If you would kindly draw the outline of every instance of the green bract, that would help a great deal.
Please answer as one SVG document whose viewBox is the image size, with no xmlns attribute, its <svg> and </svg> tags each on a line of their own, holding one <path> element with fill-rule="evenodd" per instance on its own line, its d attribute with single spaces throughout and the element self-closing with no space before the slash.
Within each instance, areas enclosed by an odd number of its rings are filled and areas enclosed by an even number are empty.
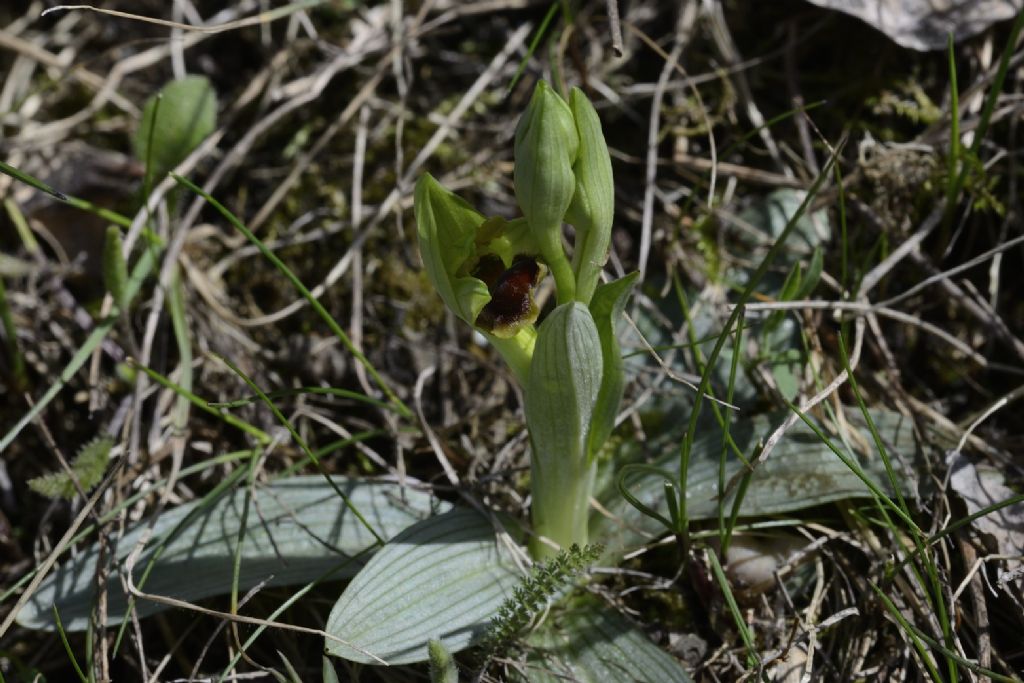
<svg viewBox="0 0 1024 683">
<path fill-rule="evenodd" d="M 616 323 L 622 319 L 625 303 L 639 275 L 636 271 L 612 282 L 598 286 L 589 307 L 596 325 L 600 341 L 603 372 L 602 381 L 597 401 L 595 406 L 587 439 L 587 452 L 589 457 L 594 458 L 610 436 L 615 423 L 624 390 L 624 379 L 623 363 L 617 336 Z"/>
<path fill-rule="evenodd" d="M 532 447 L 531 473 L 533 494 L 532 519 L 535 535 L 530 543 L 534 556 L 552 556 L 555 550 L 540 540 L 540 535 L 566 549 L 573 543 L 586 543 L 589 500 L 595 473 L 594 460 L 587 454 L 587 438 L 602 382 L 601 345 L 597 327 L 589 310 L 577 301 L 558 306 L 541 325 L 525 395 L 525 409 Z"/>
<path fill-rule="evenodd" d="M 451 311 L 483 333 L 502 354 L 525 388 L 525 412 L 531 443 L 533 553 L 537 558 L 553 555 L 555 548 L 587 543 L 589 502 L 593 489 L 599 451 L 613 429 L 624 386 L 622 361 L 615 329 L 636 274 L 603 285 L 598 283 L 609 252 L 614 209 L 614 192 L 611 161 L 595 109 L 580 90 L 573 89 L 568 104 L 543 81 L 536 88 L 516 130 L 514 179 L 516 195 L 524 216 L 517 220 L 487 219 L 425 174 L 416 187 L 416 212 L 421 252 L 428 274 Z M 537 331 L 534 325 L 539 313 L 531 293 L 547 267 L 555 278 L 558 304 Z M 571 262 L 563 243 L 563 225 L 566 221 L 576 228 Z"/>
</svg>

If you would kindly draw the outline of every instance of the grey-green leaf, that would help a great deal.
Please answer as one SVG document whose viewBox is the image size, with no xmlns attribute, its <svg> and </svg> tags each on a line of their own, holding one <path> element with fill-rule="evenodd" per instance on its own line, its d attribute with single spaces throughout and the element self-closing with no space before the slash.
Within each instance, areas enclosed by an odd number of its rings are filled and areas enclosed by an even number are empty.
<svg viewBox="0 0 1024 683">
<path fill-rule="evenodd" d="M 329 657 L 323 655 L 322 660 L 322 683 L 340 683 L 339 679 L 335 670 L 333 663 Z"/>
<path fill-rule="evenodd" d="M 326 628 L 328 633 L 353 645 L 349 647 L 334 640 L 326 639 L 327 653 L 362 663 L 379 663 L 371 654 L 390 664 L 404 664 L 428 660 L 428 642 L 433 639 L 440 640 L 450 652 L 457 652 L 475 643 L 485 634 L 489 619 L 518 583 L 520 576 L 499 541 L 489 520 L 475 510 L 456 508 L 444 514 L 423 521 L 411 527 L 387 543 L 351 582 L 331 612 Z"/>
<path fill-rule="evenodd" d="M 159 180 L 189 155 L 216 127 L 217 97 L 212 85 L 204 76 L 188 76 L 182 79 L 170 82 L 157 94 L 147 100 L 143 111 L 139 128 L 133 140 L 133 150 L 138 158 L 148 162 L 148 176 Z"/>
<path fill-rule="evenodd" d="M 741 518 L 782 514 L 843 499 L 871 497 L 871 493 L 862 481 L 801 421 L 791 428 L 765 461 L 756 467 L 740 510 Z M 664 532 L 662 524 L 642 514 L 623 499 L 614 484 L 608 482 L 599 498 L 613 515 L 592 514 L 592 536 L 605 542 L 608 553 L 615 554 L 639 545 Z M 716 519 L 718 514 L 718 470 L 722 436 L 718 429 L 708 429 L 695 440 L 691 456 L 686 494 L 688 516 L 693 520 Z M 918 450 L 910 420 L 897 413 L 877 409 L 871 414 L 904 489 L 905 496 L 917 497 L 915 467 L 918 461 Z M 729 431 L 744 456 L 750 456 L 758 439 L 765 439 L 784 416 L 777 415 L 771 420 L 763 415 L 737 422 Z M 656 510 L 665 510 L 663 479 L 649 475 L 632 483 L 628 488 L 640 501 Z M 889 491 L 888 478 L 882 460 L 873 450 L 869 453 L 855 453 L 863 472 L 884 490 Z M 652 463 L 674 476 L 678 476 L 678 442 L 670 438 L 658 444 L 657 439 L 644 445 L 649 449 L 664 448 L 663 455 Z M 851 414 L 851 427 L 860 432 L 862 443 L 872 444 L 871 436 L 856 414 Z M 744 467 L 736 458 L 730 457 L 725 468 L 727 481 Z M 726 510 L 731 509 L 733 498 L 731 494 L 725 501 Z"/>
<path fill-rule="evenodd" d="M 597 329 L 600 342 L 603 368 L 600 389 L 591 420 L 587 444 L 588 457 L 593 458 L 609 437 L 613 429 L 623 393 L 625 381 L 623 363 L 617 333 L 617 324 L 621 319 L 627 298 L 639 276 L 637 271 L 614 281 L 598 286 L 591 301 L 590 308 Z"/>
<path fill-rule="evenodd" d="M 583 683 L 690 683 L 690 678 L 679 662 L 652 642 L 640 629 L 606 606 L 587 604 L 553 616 L 529 640 L 535 649 L 531 654 L 530 683 L 553 683 L 569 680 Z"/>
<path fill-rule="evenodd" d="M 321 476 L 301 476 L 276 482 L 253 491 L 244 537 L 239 588 L 241 592 L 269 579 L 267 585 L 288 585 L 309 582 L 336 568 L 333 579 L 353 576 L 361 565 L 354 557 L 374 546 L 374 538 Z M 154 524 L 153 535 L 134 570 L 136 585 L 162 540 L 168 541 L 141 590 L 190 601 L 231 591 L 232 564 L 247 491 L 236 489 L 205 507 L 201 501 L 183 505 L 163 513 Z M 66 562 L 48 576 L 17 617 L 22 627 L 54 629 L 52 606 L 58 607 L 65 630 L 85 630 L 94 598 L 97 546 L 93 546 L 74 559 Z M 424 493 L 392 483 L 338 478 L 334 480 L 377 531 L 389 538 L 417 521 L 450 506 Z M 107 584 L 108 623 L 119 623 L 124 617 L 128 598 L 121 588 L 120 563 L 132 550 L 148 524 L 135 525 L 117 544 L 115 554 L 118 562 Z M 158 603 L 138 602 L 135 607 L 142 617 L 166 608 Z"/>
</svg>

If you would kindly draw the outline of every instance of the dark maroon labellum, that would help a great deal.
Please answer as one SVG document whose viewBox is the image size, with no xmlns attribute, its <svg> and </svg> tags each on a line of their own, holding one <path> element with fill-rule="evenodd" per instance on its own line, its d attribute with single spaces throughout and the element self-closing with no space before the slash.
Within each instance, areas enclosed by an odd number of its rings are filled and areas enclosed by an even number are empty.
<svg viewBox="0 0 1024 683">
<path fill-rule="evenodd" d="M 481 311 L 476 321 L 476 326 L 488 331 L 511 328 L 527 319 L 533 310 L 532 291 L 538 284 L 541 274 L 541 268 L 534 257 L 518 254 L 509 268 L 499 271 L 504 266 L 496 256 L 485 256 L 480 262 L 474 272 L 474 276 L 486 282 L 492 299 Z"/>
</svg>

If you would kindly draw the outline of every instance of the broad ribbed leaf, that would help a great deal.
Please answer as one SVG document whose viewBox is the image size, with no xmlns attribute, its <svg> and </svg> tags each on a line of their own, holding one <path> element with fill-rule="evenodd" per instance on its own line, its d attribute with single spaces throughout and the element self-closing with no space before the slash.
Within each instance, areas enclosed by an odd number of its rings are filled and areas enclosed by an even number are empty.
<svg viewBox="0 0 1024 683">
<path fill-rule="evenodd" d="M 588 309 L 580 303 L 573 302 L 556 308 L 542 324 L 539 332 L 526 391 L 526 416 L 534 449 L 543 453 L 558 453 L 560 458 L 569 459 L 580 454 L 601 385 L 602 376 L 601 347 L 598 329 Z"/>
<path fill-rule="evenodd" d="M 525 399 L 525 412 L 532 445 L 531 468 L 533 498 L 532 517 L 534 531 L 567 549 L 572 543 L 586 544 L 588 503 L 595 469 L 586 454 L 587 434 L 601 385 L 602 372 L 601 345 L 598 331 L 590 311 L 578 301 L 557 307 L 541 325 L 529 374 Z M 536 558 L 548 553 L 551 549 L 535 540 L 532 548 Z"/>
<path fill-rule="evenodd" d="M 801 421 L 791 428 L 765 461 L 757 466 L 741 506 L 740 517 L 753 517 L 782 514 L 843 499 L 871 497 L 871 493 L 862 481 Z M 611 518 L 597 512 L 591 515 L 591 536 L 605 543 L 610 553 L 634 547 L 665 531 L 661 523 L 642 514 L 623 499 L 613 484 L 608 483 L 599 499 L 613 514 Z M 718 473 L 722 436 L 718 430 L 708 430 L 696 439 L 693 446 L 686 490 L 688 516 L 693 520 L 715 519 L 718 514 Z M 914 466 L 917 461 L 917 447 L 910 421 L 897 413 L 879 410 L 871 414 L 907 496 L 917 497 Z M 766 439 L 785 416 L 766 417 L 759 416 L 735 423 L 730 433 L 745 456 L 751 456 L 757 439 Z M 883 462 L 875 450 L 870 434 L 855 414 L 851 414 L 851 427 L 860 433 L 860 443 L 871 444 L 869 453 L 858 449 L 855 455 L 865 474 L 885 491 L 891 492 Z M 628 489 L 643 503 L 666 514 L 663 481 L 660 477 L 648 476 L 632 483 Z M 678 477 L 678 443 L 662 444 L 663 454 L 652 464 Z M 744 465 L 731 456 L 726 464 L 726 480 L 731 479 Z M 725 504 L 730 511 L 733 499 L 730 495 Z M 832 441 L 842 449 L 842 444 L 836 437 Z"/>
<path fill-rule="evenodd" d="M 337 567 L 335 579 L 354 575 L 362 565 L 351 558 L 374 546 L 374 538 L 321 476 L 302 476 L 275 482 L 252 492 L 244 537 L 239 588 L 241 592 L 269 579 L 268 586 L 306 583 Z M 163 539 L 169 540 L 142 588 L 144 592 L 191 601 L 231 591 L 232 566 L 247 491 L 237 488 L 204 508 L 199 501 L 166 511 L 157 521 L 151 538 L 135 567 L 136 585 Z M 65 630 L 84 630 L 93 601 L 97 553 L 96 546 L 58 567 L 42 584 L 17 617 L 20 625 L 32 628 L 54 628 L 52 605 L 58 608 Z M 335 482 L 374 528 L 387 539 L 435 511 L 448 509 L 450 504 L 431 499 L 431 495 L 391 483 L 335 478 Z M 107 586 L 108 624 L 122 621 L 128 600 L 121 587 L 120 566 L 145 531 L 149 522 L 137 525 L 116 543 L 117 563 Z M 167 607 L 151 602 L 136 602 L 139 615 L 151 614 Z"/>
<path fill-rule="evenodd" d="M 585 605 L 553 616 L 529 639 L 534 648 L 530 658 L 529 680 L 533 683 L 558 683 L 568 680 L 583 683 L 690 683 L 690 678 L 679 662 L 653 643 L 640 629 L 606 606 Z"/>
<path fill-rule="evenodd" d="M 355 647 L 351 648 L 333 640 L 326 640 L 327 653 L 362 663 L 380 663 L 366 654 L 370 653 L 390 664 L 404 664 L 428 660 L 428 641 L 439 640 L 451 652 L 457 652 L 471 645 L 484 635 L 490 618 L 519 582 L 519 573 L 500 547 L 492 524 L 479 513 L 470 509 L 456 508 L 444 514 L 423 521 L 411 527 L 387 543 L 351 582 L 331 612 L 325 631 Z"/>
</svg>

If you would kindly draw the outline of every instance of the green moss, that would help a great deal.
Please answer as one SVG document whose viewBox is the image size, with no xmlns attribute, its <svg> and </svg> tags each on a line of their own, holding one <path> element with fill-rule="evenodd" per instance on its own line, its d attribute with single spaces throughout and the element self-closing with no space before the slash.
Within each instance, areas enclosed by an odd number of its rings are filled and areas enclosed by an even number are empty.
<svg viewBox="0 0 1024 683">
<path fill-rule="evenodd" d="M 879 115 L 893 115 L 919 125 L 927 126 L 939 121 L 942 116 L 942 110 L 931 100 L 918 81 L 911 79 L 898 81 L 891 89 L 883 90 L 877 95 L 869 97 L 867 102 L 874 114 Z"/>
</svg>

